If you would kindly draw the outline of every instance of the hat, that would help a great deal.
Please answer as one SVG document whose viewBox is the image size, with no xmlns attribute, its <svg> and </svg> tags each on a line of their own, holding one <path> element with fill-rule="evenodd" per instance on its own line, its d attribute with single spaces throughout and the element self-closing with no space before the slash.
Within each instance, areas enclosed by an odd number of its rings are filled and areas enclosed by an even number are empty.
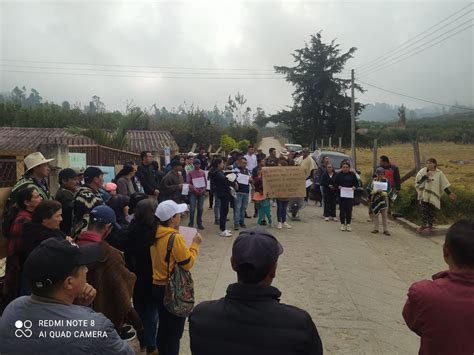
<svg viewBox="0 0 474 355">
<path fill-rule="evenodd" d="M 194 159 L 193 164 L 194 165 L 201 165 L 201 161 L 198 159 Z"/>
<path fill-rule="evenodd" d="M 28 171 L 40 165 L 53 161 L 55 159 L 46 159 L 41 152 L 34 152 L 25 157 L 24 162 L 26 166 L 26 171 Z"/>
<path fill-rule="evenodd" d="M 115 228 L 120 229 L 121 229 L 121 227 L 117 222 L 116 216 L 114 210 L 110 207 L 106 205 L 101 205 L 94 207 L 90 212 L 90 216 L 89 221 L 94 222 L 102 224 L 112 224 Z"/>
<path fill-rule="evenodd" d="M 244 264 L 249 264 L 253 266 L 256 271 L 267 271 L 274 265 L 278 258 L 283 252 L 283 247 L 274 236 L 262 228 L 258 226 L 242 231 L 234 242 L 232 249 L 232 257 L 234 262 L 237 267 Z"/>
<path fill-rule="evenodd" d="M 83 174 L 84 176 L 84 180 L 89 181 L 91 181 L 93 178 L 98 177 L 105 174 L 100 168 L 90 166 L 92 167 L 87 167 Z"/>
<path fill-rule="evenodd" d="M 287 149 L 283 149 L 280 151 L 280 155 L 287 156 L 289 155 L 289 151 L 288 153 Z"/>
<path fill-rule="evenodd" d="M 108 192 L 117 190 L 117 184 L 113 183 L 114 182 L 109 182 L 104 185 L 106 191 L 108 191 Z"/>
<path fill-rule="evenodd" d="M 57 238 L 49 238 L 43 242 L 30 253 L 25 262 L 24 269 L 27 278 L 33 286 L 33 290 L 45 288 L 49 287 L 69 276 L 74 269 L 79 266 L 92 264 L 97 261 L 99 255 L 100 245 L 96 244 L 80 247 L 74 243 L 69 241 Z"/>
<path fill-rule="evenodd" d="M 155 212 L 156 217 L 161 221 L 166 221 L 170 219 L 175 215 L 179 213 L 183 213 L 187 211 L 187 204 L 178 204 L 175 202 L 171 200 L 166 200 L 168 201 L 161 202 L 158 206 Z"/>
<path fill-rule="evenodd" d="M 75 179 L 78 175 L 74 170 L 70 168 L 66 168 L 66 169 L 61 170 L 58 176 L 60 184 L 63 180 L 66 180 Z"/>
</svg>

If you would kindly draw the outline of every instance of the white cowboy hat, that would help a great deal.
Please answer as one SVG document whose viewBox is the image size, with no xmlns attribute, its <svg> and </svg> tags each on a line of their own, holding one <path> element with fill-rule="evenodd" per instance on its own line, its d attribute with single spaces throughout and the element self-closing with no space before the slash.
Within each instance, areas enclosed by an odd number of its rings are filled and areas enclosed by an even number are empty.
<svg viewBox="0 0 474 355">
<path fill-rule="evenodd" d="M 286 149 L 282 149 L 280 152 L 280 155 L 284 156 L 288 156 L 289 154 L 289 153 Z"/>
<path fill-rule="evenodd" d="M 40 165 L 53 161 L 55 159 L 46 159 L 41 152 L 34 152 L 25 157 L 24 162 L 26 166 L 26 171 L 28 171 Z"/>
</svg>

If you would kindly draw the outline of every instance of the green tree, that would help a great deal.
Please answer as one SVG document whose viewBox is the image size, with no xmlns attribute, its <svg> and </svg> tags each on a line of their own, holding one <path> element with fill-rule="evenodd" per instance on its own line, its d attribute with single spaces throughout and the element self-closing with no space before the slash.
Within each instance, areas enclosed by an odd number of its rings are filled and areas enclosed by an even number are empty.
<svg viewBox="0 0 474 355">
<path fill-rule="evenodd" d="M 220 146 L 221 146 L 223 151 L 228 152 L 229 152 L 238 147 L 236 142 L 235 139 L 228 135 L 225 134 L 221 136 L 220 142 Z"/>
<path fill-rule="evenodd" d="M 341 74 L 347 61 L 352 57 L 357 48 L 353 47 L 343 54 L 334 40 L 329 44 L 322 43 L 321 32 L 310 37 L 310 43 L 303 48 L 295 51 L 293 55 L 295 67 L 275 66 L 275 72 L 285 74 L 288 82 L 292 83 L 295 88 L 293 94 L 294 104 L 291 111 L 283 111 L 271 117 L 273 122 L 287 124 L 294 140 L 304 145 L 308 144 L 315 146 L 318 138 L 337 134 L 347 140 L 350 136 L 350 117 L 351 99 L 346 93 L 350 88 L 350 80 L 335 76 Z M 356 102 L 356 115 L 361 111 L 362 105 Z M 360 86 L 356 85 L 356 90 L 363 91 Z"/>
</svg>

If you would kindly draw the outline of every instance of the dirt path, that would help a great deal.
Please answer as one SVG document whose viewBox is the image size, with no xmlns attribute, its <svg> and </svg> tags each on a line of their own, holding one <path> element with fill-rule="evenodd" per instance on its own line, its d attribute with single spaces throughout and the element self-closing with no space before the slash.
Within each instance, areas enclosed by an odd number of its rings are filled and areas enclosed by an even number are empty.
<svg viewBox="0 0 474 355">
<path fill-rule="evenodd" d="M 283 149 L 283 147 L 278 140 L 273 137 L 266 137 L 264 138 L 263 138 L 258 148 L 263 150 L 262 151 L 268 156 L 269 154 L 269 149 L 272 148 L 272 147 L 277 149 L 278 154 L 281 149 Z"/>
</svg>

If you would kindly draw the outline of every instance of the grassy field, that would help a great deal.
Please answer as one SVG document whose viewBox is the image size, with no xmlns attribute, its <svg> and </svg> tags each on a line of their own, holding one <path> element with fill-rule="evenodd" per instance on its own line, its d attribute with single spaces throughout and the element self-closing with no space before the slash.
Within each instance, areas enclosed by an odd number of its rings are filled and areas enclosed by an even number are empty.
<svg viewBox="0 0 474 355">
<path fill-rule="evenodd" d="M 461 189 L 474 191 L 474 145 L 465 145 L 448 142 L 443 143 L 440 142 L 436 143 L 419 143 L 422 167 L 427 158 L 434 158 L 437 160 L 439 169 L 443 171 L 453 186 Z M 398 166 L 402 177 L 414 167 L 414 159 L 413 148 L 411 144 L 398 144 L 382 147 L 378 147 L 378 158 L 382 155 L 387 155 L 394 164 Z M 368 149 L 357 149 L 357 168 L 362 171 L 362 174 L 365 178 L 372 169 L 372 150 Z M 413 184 L 413 179 L 404 183 L 407 184 Z"/>
</svg>

